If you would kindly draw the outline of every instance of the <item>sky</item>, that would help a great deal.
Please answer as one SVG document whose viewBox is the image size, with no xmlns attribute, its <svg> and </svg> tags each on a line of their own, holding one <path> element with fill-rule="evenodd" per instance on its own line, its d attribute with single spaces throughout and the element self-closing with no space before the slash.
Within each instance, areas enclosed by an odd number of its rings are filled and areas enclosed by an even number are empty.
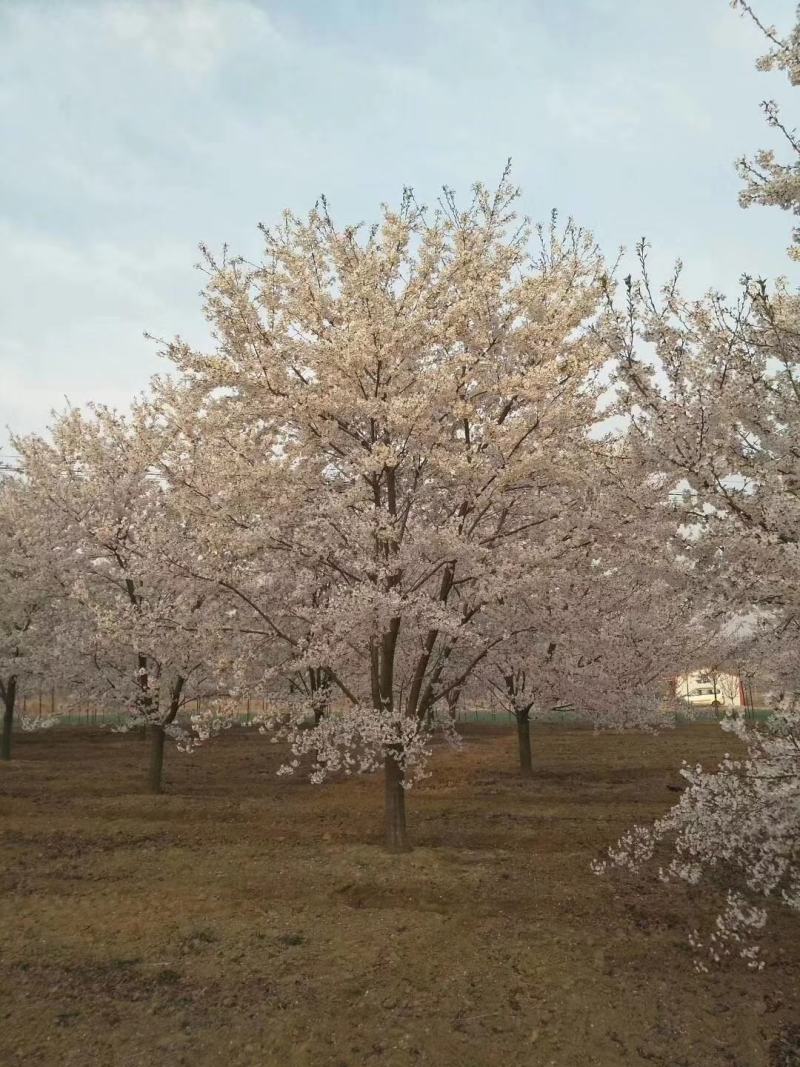
<svg viewBox="0 0 800 1067">
<path fill-rule="evenodd" d="M 257 224 L 275 222 L 284 208 L 305 213 L 323 192 L 341 224 L 373 220 L 382 201 L 396 202 L 406 184 L 426 203 L 434 202 L 443 183 L 466 196 L 473 181 L 496 182 L 510 156 L 513 179 L 523 190 L 521 210 L 544 221 L 553 208 L 591 230 L 610 259 L 646 235 L 654 278 L 664 282 L 676 258 L 683 260 L 686 292 L 698 296 L 711 287 L 732 295 L 742 272 L 798 281 L 785 255 L 792 220 L 776 208 L 740 209 L 734 159 L 778 143 L 760 113 L 759 101 L 774 97 L 792 126 L 793 91 L 780 73 L 758 73 L 753 64 L 766 47 L 757 29 L 719 0 L 418 0 L 0 0 L 0 457 L 9 453 L 7 432 L 43 431 L 53 410 L 94 400 L 123 408 L 154 374 L 168 369 L 143 331 L 204 346 L 210 341 L 200 299 L 199 242 L 257 259 L 260 247 Z M 787 30 L 793 23 L 795 0 L 755 0 L 761 19 Z"/>
</svg>

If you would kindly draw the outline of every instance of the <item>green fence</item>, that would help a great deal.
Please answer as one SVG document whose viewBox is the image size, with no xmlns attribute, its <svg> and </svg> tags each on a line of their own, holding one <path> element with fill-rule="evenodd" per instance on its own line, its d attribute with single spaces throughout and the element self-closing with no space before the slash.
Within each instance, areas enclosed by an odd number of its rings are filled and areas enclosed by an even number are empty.
<svg viewBox="0 0 800 1067">
<path fill-rule="evenodd" d="M 101 728 L 123 727 L 132 721 L 125 713 L 92 709 L 59 709 L 49 694 L 45 700 L 38 696 L 27 700 L 19 708 L 27 725 L 34 727 L 38 719 L 44 721 L 55 716 L 54 726 Z M 503 709 L 485 706 L 459 709 L 455 717 L 458 724 L 482 724 L 513 727 L 515 718 Z M 535 721 L 553 724 L 592 724 L 596 719 L 590 714 L 570 705 L 552 709 L 549 713 L 535 716 Z M 665 723 L 671 721 L 678 725 L 719 722 L 721 716 L 712 708 L 696 708 L 689 712 L 664 712 Z M 235 722 L 245 725 L 253 723 L 261 709 L 262 701 L 253 699 L 244 703 L 241 709 L 233 716 Z M 772 713 L 771 709 L 757 708 L 745 710 L 745 721 L 764 722 Z M 189 726 L 191 714 L 202 709 L 201 701 L 194 701 L 179 714 L 178 721 Z"/>
<path fill-rule="evenodd" d="M 455 720 L 459 723 L 481 723 L 514 726 L 514 719 L 510 712 L 489 708 L 458 710 Z M 592 724 L 597 718 L 590 713 L 573 707 L 554 708 L 548 713 L 537 715 L 533 721 L 554 724 Z M 664 711 L 664 721 L 682 725 L 694 723 L 718 723 L 724 716 L 709 708 L 697 708 L 688 713 Z M 773 713 L 772 709 L 762 708 L 749 708 L 744 711 L 746 722 L 764 722 Z"/>
<path fill-rule="evenodd" d="M 456 714 L 456 723 L 479 723 L 513 726 L 515 721 L 513 715 L 505 710 L 492 708 L 475 708 L 471 709 L 459 709 Z M 573 708 L 554 708 L 545 715 L 537 715 L 534 721 L 552 723 L 576 723 L 588 721 L 588 716 Z"/>
</svg>

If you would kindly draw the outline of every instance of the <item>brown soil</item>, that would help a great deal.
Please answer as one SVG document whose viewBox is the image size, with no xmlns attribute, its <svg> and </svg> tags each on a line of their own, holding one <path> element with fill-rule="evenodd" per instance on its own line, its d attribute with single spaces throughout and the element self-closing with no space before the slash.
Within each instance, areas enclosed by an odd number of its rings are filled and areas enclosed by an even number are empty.
<svg viewBox="0 0 800 1067">
<path fill-rule="evenodd" d="M 715 914 L 712 893 L 624 877 L 597 878 L 588 863 L 633 822 L 651 820 L 672 803 L 681 758 L 713 762 L 733 743 L 714 726 L 690 726 L 658 735 L 600 735 L 563 727 L 536 727 L 533 782 L 514 777 L 514 735 L 493 728 L 471 728 L 463 752 L 438 749 L 430 778 L 407 798 L 415 849 L 408 855 L 390 856 L 380 848 L 382 786 L 378 777 L 314 785 L 274 776 L 281 754 L 258 733 L 230 732 L 189 756 L 167 752 L 167 794 L 155 798 L 139 792 L 146 770 L 146 745 L 135 736 L 65 729 L 19 737 L 15 762 L 0 771 L 0 1066 L 153 1067 L 182 1064 L 198 1067 L 339 1067 L 429 1065 L 433 1067 L 613 1067 L 789 1067 L 800 1064 L 800 946 L 797 917 L 782 913 L 767 927 L 765 972 L 754 973 L 739 964 L 702 976 L 692 970 L 686 931 Z"/>
</svg>

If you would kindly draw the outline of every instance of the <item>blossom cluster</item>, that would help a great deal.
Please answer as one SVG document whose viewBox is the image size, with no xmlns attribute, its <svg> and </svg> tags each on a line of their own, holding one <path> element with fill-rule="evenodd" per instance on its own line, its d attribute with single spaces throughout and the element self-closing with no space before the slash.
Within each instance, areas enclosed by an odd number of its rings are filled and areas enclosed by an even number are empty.
<svg viewBox="0 0 800 1067">
<path fill-rule="evenodd" d="M 742 715 L 730 713 L 722 725 L 737 735 L 747 748 L 747 758 L 726 757 L 714 771 L 686 766 L 680 772 L 688 784 L 679 801 L 667 814 L 649 827 L 637 826 L 626 832 L 603 860 L 595 862 L 592 869 L 601 874 L 613 866 L 636 871 L 653 861 L 661 844 L 667 842 L 673 851 L 668 863 L 657 868 L 662 881 L 679 879 L 693 885 L 713 875 L 729 885 L 725 906 L 715 919 L 715 926 L 704 942 L 696 931 L 692 938 L 698 969 L 705 968 L 704 958 L 716 962 L 736 951 L 752 967 L 762 967 L 754 937 L 764 926 L 767 918 L 764 902 L 777 899 L 795 910 L 800 910 L 800 726 L 796 714 L 775 714 L 762 728 L 746 723 Z"/>
</svg>

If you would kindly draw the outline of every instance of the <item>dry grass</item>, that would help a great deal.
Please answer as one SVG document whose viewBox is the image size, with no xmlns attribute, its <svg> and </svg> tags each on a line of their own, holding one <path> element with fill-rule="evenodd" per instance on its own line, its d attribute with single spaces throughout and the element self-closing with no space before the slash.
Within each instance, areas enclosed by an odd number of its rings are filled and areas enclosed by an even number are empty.
<svg viewBox="0 0 800 1067">
<path fill-rule="evenodd" d="M 661 736 L 595 736 L 578 729 L 543 727 L 536 731 L 535 782 L 525 784 L 514 777 L 514 737 L 499 730 L 472 728 L 464 752 L 437 751 L 433 777 L 408 797 L 415 851 L 391 857 L 380 849 L 381 781 L 375 778 L 313 786 L 274 775 L 279 753 L 257 734 L 230 733 L 190 756 L 168 752 L 166 796 L 141 795 L 146 746 L 135 737 L 67 730 L 21 737 L 15 763 L 0 770 L 0 1064 L 4 1067 L 158 1067 L 183 1063 L 195 1067 L 358 1067 L 372 1065 L 579 1067 L 647 1064 L 668 1067 L 789 1067 L 800 1062 L 800 945 L 796 918 L 785 914 L 771 925 L 765 947 L 770 963 L 760 975 L 739 966 L 703 977 L 693 973 L 686 937 L 699 896 L 629 879 L 598 879 L 588 863 L 629 824 L 657 816 L 676 797 L 667 790 L 682 759 L 714 761 L 732 741 L 713 726 L 689 726 Z"/>
</svg>

